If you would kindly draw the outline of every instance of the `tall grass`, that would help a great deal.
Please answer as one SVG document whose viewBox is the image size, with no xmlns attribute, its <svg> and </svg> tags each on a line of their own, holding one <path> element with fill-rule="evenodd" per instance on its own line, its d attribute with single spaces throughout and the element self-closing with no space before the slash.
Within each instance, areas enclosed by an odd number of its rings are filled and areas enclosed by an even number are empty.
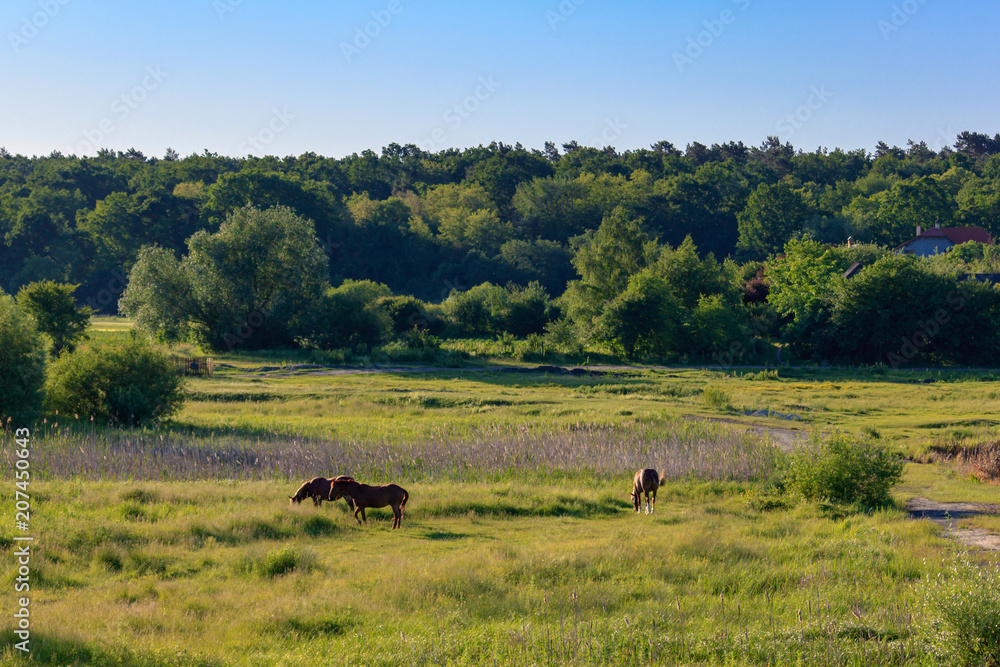
<svg viewBox="0 0 1000 667">
<path fill-rule="evenodd" d="M 366 479 L 492 481 L 529 475 L 533 478 L 595 476 L 607 479 L 645 467 L 656 467 L 665 478 L 746 481 L 769 477 L 780 455 L 774 444 L 755 435 L 727 427 L 698 422 L 680 421 L 606 426 L 583 424 L 557 429 L 496 425 L 458 436 L 443 427 L 425 439 L 400 443 L 381 439 L 329 439 L 285 436 L 277 433 L 248 435 L 237 432 L 202 434 L 137 430 L 55 429 L 40 432 L 34 437 L 32 474 L 43 479 L 133 480 L 252 479 L 300 479 L 318 475 L 353 474 Z M 11 471 L 13 447 L 4 445 L 0 460 Z"/>
</svg>

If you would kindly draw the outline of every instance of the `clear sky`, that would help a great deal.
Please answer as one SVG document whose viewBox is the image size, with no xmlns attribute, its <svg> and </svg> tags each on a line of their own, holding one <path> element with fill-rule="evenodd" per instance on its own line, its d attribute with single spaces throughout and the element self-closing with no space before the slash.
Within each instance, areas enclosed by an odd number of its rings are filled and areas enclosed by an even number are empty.
<svg viewBox="0 0 1000 667">
<path fill-rule="evenodd" d="M 20 154 L 94 154 L 99 148 L 136 149 L 160 157 L 169 146 L 184 155 L 205 150 L 233 156 L 315 153 L 336 157 L 397 142 L 435 150 L 501 141 L 540 149 L 546 140 L 634 150 L 664 139 L 678 145 L 738 141 L 757 146 L 771 134 L 809 151 L 818 147 L 873 150 L 878 140 L 902 146 L 911 138 L 937 148 L 952 144 L 958 131 L 1000 132 L 1000 4 L 995 0 L 687 0 L 665 1 L 551 0 L 458 2 L 453 0 L 358 0 L 351 2 L 233 0 L 4 0 L 0 9 L 0 146 Z"/>
</svg>

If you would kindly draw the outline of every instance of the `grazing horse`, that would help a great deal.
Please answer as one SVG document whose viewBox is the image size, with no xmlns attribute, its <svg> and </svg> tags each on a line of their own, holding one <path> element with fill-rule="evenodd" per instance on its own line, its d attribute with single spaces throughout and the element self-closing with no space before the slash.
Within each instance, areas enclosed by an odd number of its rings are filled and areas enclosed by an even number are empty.
<svg viewBox="0 0 1000 667">
<path fill-rule="evenodd" d="M 322 501 L 329 499 L 331 484 L 336 481 L 351 480 L 352 478 L 348 476 L 339 476 L 333 479 L 329 479 L 322 477 L 317 477 L 302 484 L 293 496 L 289 496 L 290 503 L 300 504 L 305 498 L 312 498 L 316 506 L 321 505 Z M 353 508 L 353 503 L 348 497 L 348 505 Z"/>
<path fill-rule="evenodd" d="M 360 525 L 367 522 L 364 508 L 379 508 L 391 506 L 393 514 L 393 529 L 400 527 L 403 511 L 408 498 L 408 492 L 400 486 L 393 484 L 374 486 L 359 483 L 352 479 L 344 479 L 338 478 L 332 482 L 328 498 L 333 501 L 343 496 L 350 498 L 355 506 L 354 516 Z M 357 518 L 360 512 L 361 518 Z"/>
<path fill-rule="evenodd" d="M 640 496 L 644 494 L 646 502 L 646 513 L 647 515 L 653 512 L 655 508 L 656 495 L 660 482 L 660 478 L 656 470 L 652 469 L 643 469 L 636 472 L 633 482 L 632 498 L 635 512 L 639 512 L 641 505 Z M 650 494 L 652 494 L 652 505 L 650 501 Z"/>
</svg>

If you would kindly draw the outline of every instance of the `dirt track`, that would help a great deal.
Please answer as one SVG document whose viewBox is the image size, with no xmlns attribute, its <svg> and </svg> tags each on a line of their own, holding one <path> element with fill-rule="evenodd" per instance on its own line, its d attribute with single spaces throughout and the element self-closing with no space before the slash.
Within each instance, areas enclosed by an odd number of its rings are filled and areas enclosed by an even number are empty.
<svg viewBox="0 0 1000 667">
<path fill-rule="evenodd" d="M 975 503 L 940 503 L 916 496 L 907 503 L 907 509 L 912 517 L 930 520 L 946 529 L 945 535 L 968 547 L 996 551 L 1000 551 L 1000 536 L 978 528 L 959 528 L 954 526 L 954 521 L 985 514 L 1000 515 L 1000 505 Z"/>
</svg>

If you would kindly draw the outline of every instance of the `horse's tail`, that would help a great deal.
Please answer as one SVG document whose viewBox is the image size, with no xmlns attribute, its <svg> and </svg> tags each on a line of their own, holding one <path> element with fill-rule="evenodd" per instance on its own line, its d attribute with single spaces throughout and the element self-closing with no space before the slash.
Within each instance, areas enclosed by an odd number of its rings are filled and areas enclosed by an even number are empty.
<svg viewBox="0 0 1000 667">
<path fill-rule="evenodd" d="M 402 499 L 399 506 L 400 508 L 400 513 L 402 516 L 403 510 L 404 512 L 405 505 L 408 500 L 409 496 L 408 492 L 404 489 L 402 489 L 403 495 Z"/>
</svg>

